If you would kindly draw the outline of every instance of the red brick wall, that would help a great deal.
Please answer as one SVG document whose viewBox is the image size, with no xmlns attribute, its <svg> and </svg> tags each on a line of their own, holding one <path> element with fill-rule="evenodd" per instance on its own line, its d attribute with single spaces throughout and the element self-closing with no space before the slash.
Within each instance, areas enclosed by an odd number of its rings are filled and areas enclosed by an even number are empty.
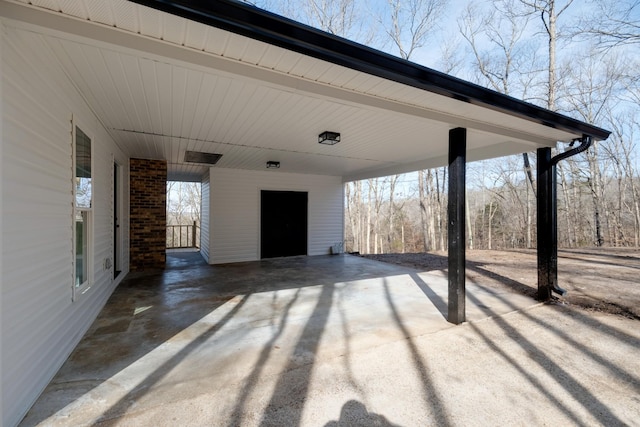
<svg viewBox="0 0 640 427">
<path fill-rule="evenodd" d="M 158 160 L 137 159 L 131 158 L 130 163 L 130 271 L 158 268 L 164 268 L 166 260 L 166 195 L 167 165 L 166 161 Z"/>
</svg>

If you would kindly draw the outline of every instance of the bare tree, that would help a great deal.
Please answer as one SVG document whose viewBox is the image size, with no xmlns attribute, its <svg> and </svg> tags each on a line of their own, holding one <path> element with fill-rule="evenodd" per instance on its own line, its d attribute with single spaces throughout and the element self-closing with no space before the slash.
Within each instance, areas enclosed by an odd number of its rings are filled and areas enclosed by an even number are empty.
<svg viewBox="0 0 640 427">
<path fill-rule="evenodd" d="M 387 0 L 388 8 L 380 14 L 379 21 L 390 40 L 397 49 L 399 55 L 404 59 L 410 59 L 416 50 L 424 46 L 430 34 L 437 28 L 437 24 L 448 4 L 448 0 Z"/>
<path fill-rule="evenodd" d="M 306 16 L 310 19 L 311 23 L 317 27 L 332 34 L 343 36 L 349 36 L 353 28 L 356 21 L 356 4 L 355 0 L 306 0 L 302 5 L 302 9 L 306 12 Z"/>
<path fill-rule="evenodd" d="M 167 183 L 167 218 L 169 223 L 175 225 L 186 225 L 195 222 L 199 223 L 200 219 L 201 201 L 201 187 L 200 183 L 184 182 L 175 182 L 171 181 Z"/>
<path fill-rule="evenodd" d="M 388 8 L 379 14 L 379 23 L 397 50 L 401 58 L 409 60 L 416 51 L 425 45 L 429 35 L 435 30 L 437 22 L 444 12 L 448 4 L 448 0 L 387 0 Z M 427 192 L 434 193 L 426 189 L 425 185 L 432 183 L 431 172 L 419 171 L 418 177 L 419 183 L 419 199 L 423 236 L 423 246 L 424 250 L 432 249 L 435 238 L 435 220 L 426 197 Z"/>
<path fill-rule="evenodd" d="M 612 103 L 616 100 L 615 93 L 621 89 L 620 84 L 622 74 L 622 66 L 615 56 L 603 56 L 592 50 L 581 56 L 582 61 L 573 61 L 566 71 L 567 78 L 563 108 L 579 115 L 584 120 L 591 123 L 597 123 L 605 120 Z M 600 166 L 605 159 L 600 157 L 600 146 L 607 143 L 597 142 L 584 155 L 587 160 L 589 173 L 588 184 L 592 195 L 594 214 L 595 238 L 595 244 L 599 246 L 604 244 L 604 220 L 609 220 L 611 211 L 605 201 L 605 186 L 603 181 L 605 177 Z M 612 238 L 611 229 L 606 229 L 608 235 Z"/>
<path fill-rule="evenodd" d="M 565 0 L 563 3 L 555 0 L 519 0 L 529 8 L 531 13 L 539 15 L 545 32 L 547 37 L 548 57 L 548 67 L 547 71 L 548 75 L 547 84 L 547 108 L 552 111 L 556 109 L 557 77 L 556 79 L 557 69 L 557 46 L 560 36 L 557 23 L 560 16 L 566 12 L 573 2 L 573 0 Z"/>
<path fill-rule="evenodd" d="M 494 0 L 492 9 L 484 10 L 474 3 L 470 3 L 458 21 L 460 32 L 470 48 L 481 81 L 491 88 L 499 92 L 526 99 L 535 75 L 540 71 L 534 48 L 527 36 L 529 30 L 528 26 L 531 15 L 526 13 L 520 0 Z M 529 157 L 529 153 L 522 153 L 523 168 L 534 196 L 536 191 Z M 527 215 L 527 247 L 531 244 L 531 215 Z M 528 203 L 525 211 L 532 211 Z"/>
<path fill-rule="evenodd" d="M 594 39 L 599 47 L 606 50 L 617 47 L 640 43 L 640 0 L 619 0 L 615 1 L 603 0 L 597 0 L 595 3 L 596 9 L 589 12 L 587 16 L 583 16 L 575 32 L 576 35 L 582 37 L 590 37 Z"/>
</svg>

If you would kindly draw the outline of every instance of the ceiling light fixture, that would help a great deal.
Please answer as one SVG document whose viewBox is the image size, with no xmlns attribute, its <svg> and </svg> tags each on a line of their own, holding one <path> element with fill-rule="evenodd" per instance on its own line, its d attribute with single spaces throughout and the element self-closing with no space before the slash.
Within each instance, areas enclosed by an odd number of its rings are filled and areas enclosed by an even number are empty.
<svg viewBox="0 0 640 427">
<path fill-rule="evenodd" d="M 266 167 L 269 168 L 276 168 L 276 169 L 280 168 L 280 162 L 276 161 L 267 161 L 266 163 Z"/>
<path fill-rule="evenodd" d="M 341 135 L 337 132 L 326 131 L 321 133 L 318 137 L 318 142 L 321 144 L 330 145 L 334 145 L 341 141 Z"/>
</svg>

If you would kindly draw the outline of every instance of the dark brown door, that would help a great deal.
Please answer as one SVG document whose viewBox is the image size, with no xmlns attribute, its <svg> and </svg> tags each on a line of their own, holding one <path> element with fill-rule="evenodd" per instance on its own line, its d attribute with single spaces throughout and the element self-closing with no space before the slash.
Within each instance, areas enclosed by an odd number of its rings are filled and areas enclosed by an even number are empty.
<svg viewBox="0 0 640 427">
<path fill-rule="evenodd" d="M 270 191 L 262 190 L 261 195 L 261 258 L 268 258 L 301 255 L 307 255 L 307 234 L 308 192 L 280 191 Z"/>
</svg>

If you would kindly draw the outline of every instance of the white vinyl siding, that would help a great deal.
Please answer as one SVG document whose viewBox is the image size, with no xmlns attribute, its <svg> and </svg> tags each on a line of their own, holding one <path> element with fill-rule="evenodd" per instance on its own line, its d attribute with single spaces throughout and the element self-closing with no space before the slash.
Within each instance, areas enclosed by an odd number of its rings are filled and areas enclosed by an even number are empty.
<svg viewBox="0 0 640 427">
<path fill-rule="evenodd" d="M 113 255 L 112 175 L 114 157 L 122 164 L 127 164 L 127 158 L 116 146 L 59 66 L 43 38 L 32 32 L 15 29 L 10 21 L 1 21 L 2 87 L 2 244 L 1 299 L 2 425 L 16 425 L 51 379 L 87 330 L 115 288 L 112 270 L 105 268 L 105 260 Z M 73 259 L 73 178 L 71 116 L 80 118 L 93 138 L 94 172 L 94 193 L 93 286 L 80 300 L 72 303 Z M 128 230 L 128 213 L 120 222 Z M 122 212 L 129 212 L 126 204 Z"/>
<path fill-rule="evenodd" d="M 205 261 L 209 261 L 209 241 L 210 235 L 209 231 L 210 227 L 210 192 L 209 175 L 207 174 L 203 179 L 201 183 L 201 208 L 200 241 L 200 252 Z"/>
<path fill-rule="evenodd" d="M 209 260 L 211 264 L 257 260 L 260 259 L 260 190 L 295 191 L 308 192 L 308 256 L 329 254 L 331 245 L 343 241 L 343 185 L 340 177 L 295 174 L 272 171 L 256 171 L 210 168 L 210 243 Z"/>
</svg>

